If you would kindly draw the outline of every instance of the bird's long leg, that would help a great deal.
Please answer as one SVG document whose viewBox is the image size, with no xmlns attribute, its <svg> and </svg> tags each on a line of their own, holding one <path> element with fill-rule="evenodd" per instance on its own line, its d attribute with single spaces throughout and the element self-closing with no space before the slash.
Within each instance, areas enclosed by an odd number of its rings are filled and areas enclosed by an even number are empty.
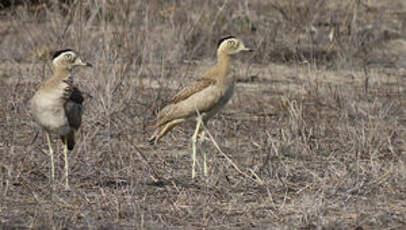
<svg viewBox="0 0 406 230">
<path fill-rule="evenodd" d="M 202 120 L 201 116 L 199 116 L 197 117 L 197 121 L 196 128 L 194 134 L 192 138 L 192 178 L 196 177 L 195 176 L 196 157 L 196 148 L 197 138 Z"/>
<path fill-rule="evenodd" d="M 64 150 L 65 166 L 65 189 L 69 190 L 69 184 L 68 177 L 69 172 L 68 155 L 68 137 L 67 134 L 64 138 Z"/>
<path fill-rule="evenodd" d="M 50 136 L 48 132 L 46 132 L 46 135 L 49 149 L 51 161 L 51 173 L 52 187 L 54 184 L 55 173 L 54 160 L 54 154 L 51 143 Z"/>
<path fill-rule="evenodd" d="M 200 135 L 200 140 L 201 148 L 203 159 L 203 165 L 204 175 L 206 178 L 208 174 L 207 159 L 207 155 L 205 145 L 206 144 L 205 141 L 205 131 L 204 128 Z"/>
</svg>

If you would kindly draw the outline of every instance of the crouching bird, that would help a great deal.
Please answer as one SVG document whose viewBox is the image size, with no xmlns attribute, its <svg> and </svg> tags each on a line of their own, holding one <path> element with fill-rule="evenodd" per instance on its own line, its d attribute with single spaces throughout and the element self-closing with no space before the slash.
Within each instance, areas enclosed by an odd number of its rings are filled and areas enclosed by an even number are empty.
<svg viewBox="0 0 406 230">
<path fill-rule="evenodd" d="M 84 66 L 91 67 L 92 65 L 86 62 L 83 62 L 76 52 L 70 49 L 55 51 L 52 60 L 54 69 L 53 76 L 44 82 L 36 92 L 31 100 L 31 113 L 37 124 L 45 130 L 51 159 L 51 172 L 52 184 L 54 185 L 55 170 L 54 163 L 54 154 L 50 138 L 50 134 L 56 134 L 60 137 L 64 145 L 65 171 L 65 188 L 69 190 L 69 177 L 68 150 L 72 150 L 75 144 L 75 131 L 80 127 L 83 110 L 82 105 L 84 99 L 82 94 L 78 88 L 73 85 L 72 69 L 77 66 Z"/>
<path fill-rule="evenodd" d="M 156 144 L 158 140 L 179 124 L 184 122 L 189 119 L 196 119 L 197 122 L 194 134 L 192 138 L 192 178 L 195 178 L 196 152 L 196 146 L 197 138 L 201 124 L 206 125 L 209 119 L 215 115 L 219 110 L 223 108 L 233 95 L 235 84 L 235 77 L 230 72 L 233 56 L 243 51 L 253 51 L 245 46 L 241 40 L 233 36 L 229 36 L 222 39 L 218 42 L 217 55 L 217 64 L 206 72 L 201 78 L 191 83 L 173 97 L 163 109 L 159 113 L 156 120 L 152 125 L 155 130 L 149 141 Z M 207 176 L 206 152 L 202 152 L 204 163 L 203 167 L 205 176 Z M 204 129 L 201 134 L 201 140 L 204 141 Z"/>
</svg>

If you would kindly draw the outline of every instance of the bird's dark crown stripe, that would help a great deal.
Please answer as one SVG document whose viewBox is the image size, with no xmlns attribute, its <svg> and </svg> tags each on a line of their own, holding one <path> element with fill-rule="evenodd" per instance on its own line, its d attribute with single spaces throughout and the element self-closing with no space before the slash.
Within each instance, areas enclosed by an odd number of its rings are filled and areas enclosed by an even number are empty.
<svg viewBox="0 0 406 230">
<path fill-rule="evenodd" d="M 75 52 L 71 49 L 65 49 L 63 50 L 59 50 L 54 52 L 52 59 L 53 60 L 59 56 L 63 53 L 66 52 L 70 52 L 68 51 L 73 52 Z"/>
<path fill-rule="evenodd" d="M 226 37 L 225 37 L 219 40 L 218 45 L 217 43 L 217 47 L 219 47 L 223 41 L 224 41 L 228 39 L 235 38 L 235 37 L 231 35 Z"/>
</svg>

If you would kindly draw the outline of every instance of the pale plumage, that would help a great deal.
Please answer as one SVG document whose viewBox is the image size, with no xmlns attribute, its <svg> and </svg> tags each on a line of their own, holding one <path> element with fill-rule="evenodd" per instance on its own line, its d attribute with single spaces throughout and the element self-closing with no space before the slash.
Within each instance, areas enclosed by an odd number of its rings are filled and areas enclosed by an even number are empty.
<svg viewBox="0 0 406 230">
<path fill-rule="evenodd" d="M 73 67 L 78 66 L 92 66 L 82 61 L 73 50 L 68 49 L 55 52 L 53 59 L 54 72 L 53 76 L 42 84 L 31 100 L 31 113 L 38 125 L 42 127 L 46 132 L 50 152 L 51 162 L 51 171 L 52 181 L 54 181 L 54 160 L 53 151 L 50 140 L 50 133 L 60 136 L 64 144 L 65 166 L 65 187 L 69 188 L 68 179 L 68 167 L 67 150 L 72 150 L 75 144 L 74 134 L 81 124 L 83 96 L 79 89 L 73 86 L 73 81 L 71 73 Z"/>
<path fill-rule="evenodd" d="M 234 92 L 235 80 L 234 76 L 230 74 L 232 55 L 236 54 L 242 51 L 253 51 L 245 47 L 242 41 L 234 37 L 230 36 L 219 41 L 217 55 L 217 64 L 206 73 L 203 77 L 193 82 L 175 95 L 159 113 L 157 119 L 153 124 L 155 130 L 149 141 L 155 143 L 162 137 L 178 124 L 182 123 L 191 118 L 198 118 L 195 134 L 193 136 L 193 156 L 192 177 L 195 177 L 194 165 L 195 167 L 195 146 L 197 135 L 199 131 L 201 122 L 205 123 L 213 116 L 230 100 Z M 206 162 L 204 162 L 205 173 L 207 175 Z M 202 136 L 205 136 L 203 131 Z"/>
</svg>

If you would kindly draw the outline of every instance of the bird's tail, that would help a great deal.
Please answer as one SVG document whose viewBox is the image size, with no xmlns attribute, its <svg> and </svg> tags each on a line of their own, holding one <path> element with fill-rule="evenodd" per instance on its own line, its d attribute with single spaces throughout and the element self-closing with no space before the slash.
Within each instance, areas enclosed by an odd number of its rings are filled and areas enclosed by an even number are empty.
<svg viewBox="0 0 406 230">
<path fill-rule="evenodd" d="M 69 133 L 68 133 L 66 137 L 67 141 L 68 150 L 72 150 L 74 148 L 75 142 L 75 134 L 73 130 Z M 61 136 L 62 141 L 65 145 L 65 137 L 63 136 Z"/>
<path fill-rule="evenodd" d="M 181 123 L 185 121 L 185 119 L 181 118 L 183 119 L 179 119 L 173 120 L 163 125 L 157 127 L 153 134 L 149 139 L 148 141 L 152 144 L 156 144 L 159 140 L 159 139 L 165 135 L 170 131 L 176 126 Z"/>
<path fill-rule="evenodd" d="M 153 135 L 148 139 L 148 142 L 152 145 L 156 144 L 158 140 L 157 136 L 157 132 L 155 131 Z"/>
</svg>

